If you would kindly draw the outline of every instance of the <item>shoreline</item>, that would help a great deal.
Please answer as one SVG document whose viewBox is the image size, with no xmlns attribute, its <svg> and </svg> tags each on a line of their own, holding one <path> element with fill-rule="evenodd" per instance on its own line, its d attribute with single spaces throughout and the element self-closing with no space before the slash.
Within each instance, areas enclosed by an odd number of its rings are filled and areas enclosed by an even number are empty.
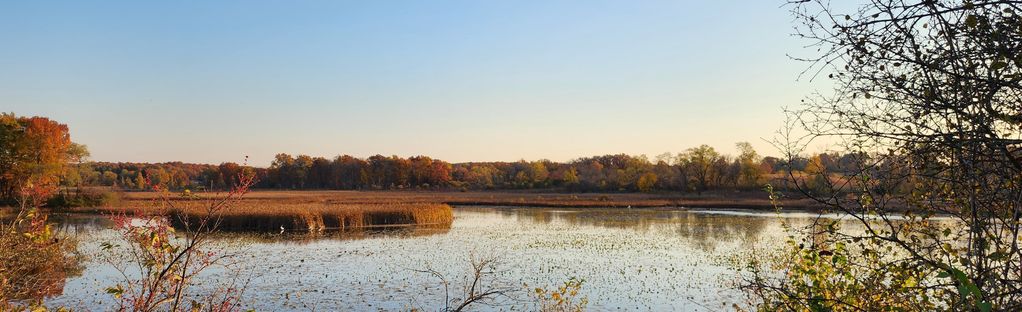
<svg viewBox="0 0 1022 312">
<path fill-rule="evenodd" d="M 352 205 L 446 204 L 453 206 L 493 206 L 549 208 L 670 208 L 693 209 L 737 209 L 761 211 L 772 211 L 777 210 L 764 191 L 738 191 L 694 193 L 572 193 L 504 191 L 476 191 L 470 192 L 405 190 L 383 191 L 309 190 L 296 191 L 254 190 L 243 197 L 239 202 L 269 205 L 316 204 L 325 206 Z M 148 206 L 163 196 L 172 202 L 195 200 L 185 198 L 176 193 L 140 192 L 120 192 L 121 204 L 111 207 L 97 207 L 62 209 L 43 209 L 52 211 L 75 212 L 107 212 L 118 208 Z M 806 199 L 783 199 L 780 204 L 783 210 L 816 212 L 821 209 L 811 201 Z M 224 193 L 193 193 L 199 200 L 213 198 Z M 0 207 L 0 210 L 9 210 L 14 207 Z"/>
</svg>

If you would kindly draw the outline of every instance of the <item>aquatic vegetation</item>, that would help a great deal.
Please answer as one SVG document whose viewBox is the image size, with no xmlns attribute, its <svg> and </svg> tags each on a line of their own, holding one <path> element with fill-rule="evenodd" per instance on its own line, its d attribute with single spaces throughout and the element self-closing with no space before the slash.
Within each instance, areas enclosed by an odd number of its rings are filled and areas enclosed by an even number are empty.
<svg viewBox="0 0 1022 312">
<path fill-rule="evenodd" d="M 464 286 L 471 280 L 471 267 L 466 257 L 472 249 L 501 257 L 493 278 L 501 280 L 516 290 L 505 310 L 537 311 L 537 302 L 530 295 L 536 286 L 555 291 L 571 276 L 586 280 L 578 295 L 589 299 L 586 308 L 594 310 L 642 310 L 665 311 L 720 310 L 720 303 L 743 302 L 743 293 L 720 282 L 735 275 L 731 267 L 713 260 L 756 246 L 761 248 L 782 247 L 784 237 L 774 213 L 738 212 L 731 214 L 715 214 L 677 209 L 558 209 L 491 207 L 454 207 L 454 221 L 450 228 L 398 227 L 354 231 L 230 233 L 222 233 L 210 238 L 226 246 L 215 251 L 235 254 L 247 282 L 243 306 L 260 311 L 291 310 L 440 310 L 444 305 L 444 288 L 435 277 L 413 271 L 431 267 L 450 279 L 451 297 L 460 297 Z M 107 264 L 92 262 L 82 277 L 70 279 L 64 295 L 47 301 L 51 305 L 82 306 L 90 310 L 109 310 L 110 302 L 96 299 L 97 286 L 115 285 L 117 276 L 105 275 Z M 119 234 L 99 224 L 82 231 L 82 249 L 89 254 L 103 252 L 100 242 L 116 240 Z M 233 271 L 212 270 L 193 280 L 197 289 L 213 288 L 220 281 L 233 277 Z M 808 221 L 803 214 L 789 214 L 784 217 Z M 499 310 L 482 305 L 472 305 L 472 310 Z"/>
<path fill-rule="evenodd" d="M 538 287 L 534 289 L 532 295 L 538 303 L 539 307 L 538 311 L 549 312 L 578 312 L 585 311 L 588 303 L 588 298 L 579 294 L 585 280 L 572 277 L 562 285 L 554 289 L 549 289 Z"/>
<path fill-rule="evenodd" d="M 238 203 L 236 208 L 219 216 L 219 226 L 222 231 L 308 231 L 341 230 L 414 225 L 418 226 L 449 227 L 454 219 L 450 205 L 430 203 L 356 204 L 300 203 L 248 201 Z M 186 222 L 194 222 L 204 215 L 200 202 L 192 201 L 182 201 L 175 204 L 175 210 L 171 211 L 171 219 L 175 226 L 181 226 Z"/>
</svg>

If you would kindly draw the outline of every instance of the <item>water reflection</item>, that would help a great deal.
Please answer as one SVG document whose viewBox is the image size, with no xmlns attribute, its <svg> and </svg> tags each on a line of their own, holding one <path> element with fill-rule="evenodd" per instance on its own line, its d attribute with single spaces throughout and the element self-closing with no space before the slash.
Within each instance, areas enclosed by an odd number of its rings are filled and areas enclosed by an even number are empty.
<svg viewBox="0 0 1022 312">
<path fill-rule="evenodd" d="M 214 240 L 224 240 L 243 243 L 274 243 L 297 244 L 306 244 L 322 240 L 334 240 L 339 241 L 369 239 L 384 237 L 391 239 L 402 239 L 445 234 L 450 231 L 450 226 L 421 226 L 409 225 L 411 226 L 338 230 L 314 231 L 295 231 L 279 233 L 271 233 L 247 231 L 243 232 L 238 231 L 218 233 L 211 236 Z"/>
<path fill-rule="evenodd" d="M 641 233 L 647 233 L 668 228 L 672 229 L 672 233 L 687 240 L 705 251 L 713 251 L 718 242 L 738 239 L 751 247 L 757 240 L 766 225 L 774 222 L 775 215 L 767 213 L 721 214 L 666 208 L 612 209 L 599 209 L 585 208 L 567 209 L 563 208 L 553 209 L 522 208 L 516 207 L 475 207 L 473 208 L 458 208 L 462 211 L 498 213 L 503 216 L 524 219 L 534 223 L 545 224 L 559 222 L 577 226 L 587 226 L 629 230 Z"/>
<path fill-rule="evenodd" d="M 384 236 L 393 238 L 412 237 L 443 234 L 450 230 L 450 225 L 439 224 L 423 225 L 386 226 L 355 228 L 340 230 L 336 229 L 320 231 L 298 231 L 292 230 L 274 233 L 262 231 L 234 231 L 217 233 L 213 235 L 214 239 L 259 243 L 275 243 L 279 242 L 298 243 L 323 239 L 338 240 L 350 240 L 371 238 Z M 107 216 L 95 214 L 78 214 L 56 213 L 50 215 L 49 220 L 55 224 L 55 229 L 68 234 L 73 238 L 82 237 L 88 237 L 96 232 L 109 231 L 115 223 Z"/>
<path fill-rule="evenodd" d="M 470 254 L 493 254 L 501 257 L 500 277 L 516 285 L 559 285 L 571 277 L 586 279 L 583 291 L 594 310 L 699 310 L 742 301 L 741 294 L 729 287 L 725 281 L 736 278 L 734 270 L 718 260 L 754 248 L 770 248 L 782 242 L 785 236 L 779 220 L 808 224 L 811 215 L 783 215 L 737 211 L 732 213 L 707 212 L 678 209 L 586 209 L 502 207 L 455 207 L 453 224 L 448 227 L 407 227 L 347 231 L 260 233 L 221 233 L 215 238 L 244 256 L 238 259 L 248 272 L 247 305 L 258 310 L 313 308 L 324 310 L 406 310 L 420 308 L 428 310 L 442 305 L 443 294 L 434 277 L 415 272 L 429 266 L 455 279 L 465 273 Z M 101 263 L 91 262 L 81 276 L 69 279 L 63 295 L 50 299 L 49 304 L 81 307 L 88 310 L 102 310 L 109 307 L 101 288 L 114 284 L 118 277 Z M 117 235 L 104 216 L 69 215 L 55 218 L 66 229 L 82 237 L 80 250 L 97 253 L 101 242 L 116 239 Z M 213 272 L 208 278 L 215 279 L 219 273 Z M 529 310 L 528 306 L 515 308 Z"/>
<path fill-rule="evenodd" d="M 0 300 L 31 301 L 63 294 L 66 282 L 69 277 L 79 276 L 83 270 L 77 248 L 76 236 L 54 235 L 54 229 L 46 226 L 48 216 L 31 213 L 19 217 L 11 213 L 0 217 L 4 233 L 0 237 L 0 247 L 3 251 L 0 256 Z M 0 302 L 0 310 L 2 310 L 6 302 Z"/>
<path fill-rule="evenodd" d="M 114 224 L 112 220 L 106 216 L 94 214 L 68 214 L 54 213 L 49 215 L 49 220 L 56 225 L 55 229 L 71 234 L 101 230 L 111 228 Z"/>
</svg>

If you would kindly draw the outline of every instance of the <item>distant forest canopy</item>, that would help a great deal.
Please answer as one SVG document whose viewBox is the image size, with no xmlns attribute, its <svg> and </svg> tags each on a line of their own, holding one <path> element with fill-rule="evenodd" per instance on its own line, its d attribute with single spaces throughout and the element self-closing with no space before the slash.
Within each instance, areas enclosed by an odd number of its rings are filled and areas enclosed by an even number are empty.
<svg viewBox="0 0 1022 312">
<path fill-rule="evenodd" d="M 556 189 L 577 192 L 652 192 L 656 191 L 699 192 L 713 190 L 759 189 L 768 183 L 783 189 L 791 182 L 788 170 L 795 176 L 824 172 L 840 174 L 849 170 L 863 158 L 833 153 L 824 153 L 805 158 L 797 157 L 789 163 L 775 157 L 760 157 L 749 143 L 737 142 L 738 156 L 722 154 L 707 145 L 690 148 L 679 154 L 664 153 L 652 159 L 622 154 L 580 158 L 567 162 L 539 161 L 451 163 L 425 156 L 403 157 L 377 155 L 365 158 L 342 155 L 331 159 L 301 155 L 278 154 L 268 169 L 228 162 L 217 165 L 174 162 L 160 163 L 86 162 L 89 153 L 85 146 L 73 143 L 67 126 L 43 117 L 19 117 L 11 113 L 0 114 L 0 200 L 10 202 L 30 189 L 43 199 L 63 187 L 106 186 L 129 190 L 151 190 L 157 187 L 174 190 L 225 190 L 236 184 L 240 174 L 253 174 L 258 180 L 257 188 L 305 190 L 310 189 L 364 190 L 415 189 L 491 190 L 498 189 Z"/>
<path fill-rule="evenodd" d="M 234 184 L 241 172 L 256 174 L 259 188 L 305 190 L 455 189 L 460 190 L 555 189 L 580 192 L 644 192 L 665 191 L 698 192 L 712 190 L 728 190 L 759 189 L 769 182 L 777 186 L 786 185 L 788 164 L 776 157 L 760 157 L 748 143 L 737 143 L 741 153 L 737 156 L 721 154 L 708 145 L 687 149 L 684 153 L 659 155 L 655 159 L 621 154 L 581 158 L 567 162 L 538 161 L 450 163 L 425 156 L 403 157 L 377 155 L 366 158 L 343 155 L 331 159 L 301 155 L 278 154 L 268 168 L 251 167 L 229 162 L 215 165 L 174 162 L 162 163 L 123 163 L 95 162 L 79 164 L 65 179 L 68 185 L 114 186 L 129 190 L 146 190 L 155 185 L 176 190 L 191 189 L 223 190 Z M 803 171 L 838 173 L 854 167 L 855 156 L 832 153 L 822 153 L 811 157 L 795 159 L 789 166 L 798 175 Z"/>
</svg>

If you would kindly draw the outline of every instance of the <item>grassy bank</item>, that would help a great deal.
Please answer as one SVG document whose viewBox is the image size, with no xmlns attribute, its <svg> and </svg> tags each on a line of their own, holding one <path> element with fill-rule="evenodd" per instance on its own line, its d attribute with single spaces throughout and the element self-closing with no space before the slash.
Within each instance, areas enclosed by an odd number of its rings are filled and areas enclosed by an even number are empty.
<svg viewBox="0 0 1022 312">
<path fill-rule="evenodd" d="M 581 194 L 538 192 L 514 192 L 508 191 L 474 192 L 389 191 L 255 191 L 246 195 L 244 202 L 282 203 L 291 204 L 310 203 L 334 205 L 395 204 L 429 203 L 436 204 L 462 205 L 562 207 L 595 208 L 654 207 L 713 208 L 774 209 L 766 193 L 762 191 L 732 192 L 709 192 L 702 194 L 655 194 L 633 193 L 585 193 Z M 806 200 L 782 200 L 785 209 L 813 209 L 813 204 Z M 125 197 L 129 203 L 153 198 L 154 193 L 127 193 Z"/>
</svg>

